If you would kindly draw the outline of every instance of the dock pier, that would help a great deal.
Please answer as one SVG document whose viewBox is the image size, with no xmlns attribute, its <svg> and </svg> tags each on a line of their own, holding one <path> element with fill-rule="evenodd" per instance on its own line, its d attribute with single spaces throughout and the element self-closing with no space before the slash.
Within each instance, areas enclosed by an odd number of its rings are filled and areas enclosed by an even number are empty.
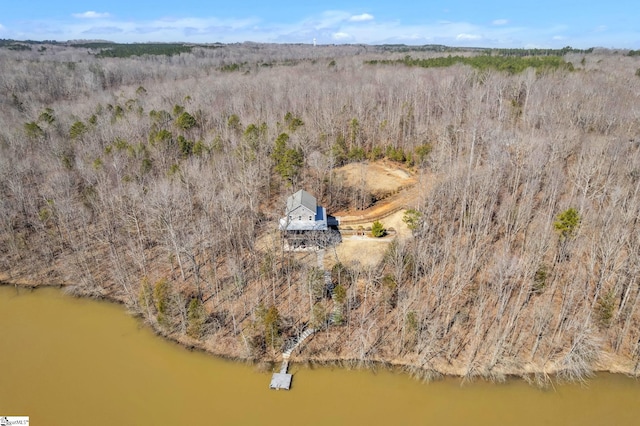
<svg viewBox="0 0 640 426">
<path fill-rule="evenodd" d="M 283 361 L 279 372 L 273 374 L 270 384 L 270 388 L 278 390 L 282 389 L 289 390 L 291 386 L 292 379 L 292 375 L 288 373 L 289 360 L 292 353 L 295 350 L 308 338 L 318 330 L 311 328 L 307 328 L 295 341 L 292 345 L 285 350 L 282 355 Z M 317 261 L 318 267 L 323 273 L 324 282 L 326 288 L 332 288 L 331 276 L 331 272 L 324 269 L 324 260 L 325 250 L 321 249 L 317 251 Z"/>
<path fill-rule="evenodd" d="M 288 367 L 288 360 L 284 360 L 281 367 L 280 372 L 273 374 L 270 384 L 270 389 L 281 390 L 279 389 L 289 390 L 291 386 L 292 379 L 292 375 L 287 373 Z"/>
<path fill-rule="evenodd" d="M 270 388 L 278 390 L 282 389 L 287 390 L 291 389 L 292 375 L 288 373 L 288 369 L 290 356 L 293 351 L 305 340 L 315 332 L 314 328 L 309 328 L 302 333 L 298 338 L 295 343 L 284 352 L 283 353 L 283 361 L 279 372 L 273 374 L 270 384 Z"/>
</svg>

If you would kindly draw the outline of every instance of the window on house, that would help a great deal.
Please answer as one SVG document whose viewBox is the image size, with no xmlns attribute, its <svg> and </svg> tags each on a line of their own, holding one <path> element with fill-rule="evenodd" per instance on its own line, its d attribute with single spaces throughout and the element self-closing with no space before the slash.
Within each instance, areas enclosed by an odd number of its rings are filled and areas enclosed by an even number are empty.
<svg viewBox="0 0 640 426">
<path fill-rule="evenodd" d="M 301 220 L 301 216 L 298 216 L 298 220 Z"/>
<path fill-rule="evenodd" d="M 309 215 L 309 221 L 312 221 L 313 220 L 311 215 L 310 217 Z"/>
</svg>

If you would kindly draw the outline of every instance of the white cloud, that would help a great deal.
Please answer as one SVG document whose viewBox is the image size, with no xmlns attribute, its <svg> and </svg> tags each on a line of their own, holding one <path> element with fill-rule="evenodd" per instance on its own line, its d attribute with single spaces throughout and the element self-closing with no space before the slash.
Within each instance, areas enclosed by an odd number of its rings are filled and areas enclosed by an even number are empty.
<svg viewBox="0 0 640 426">
<path fill-rule="evenodd" d="M 348 21 L 355 22 L 359 22 L 370 21 L 374 19 L 373 15 L 367 13 L 363 13 L 363 14 L 351 16 Z"/>
<path fill-rule="evenodd" d="M 333 33 L 332 36 L 335 40 L 342 41 L 348 40 L 352 38 L 350 34 L 343 32 L 335 32 L 337 33 Z"/>
<path fill-rule="evenodd" d="M 481 36 L 472 34 L 462 33 L 460 35 L 459 33 L 456 37 L 457 40 L 477 40 L 482 38 Z"/>
<path fill-rule="evenodd" d="M 492 20 L 492 25 L 500 26 L 502 25 L 506 25 L 509 21 L 506 19 L 497 19 L 493 21 Z"/>
<path fill-rule="evenodd" d="M 73 17 L 81 19 L 90 19 L 105 18 L 109 18 L 111 15 L 108 13 L 104 12 L 89 11 L 85 11 L 87 12 L 80 13 L 76 13 L 72 14 Z"/>
</svg>

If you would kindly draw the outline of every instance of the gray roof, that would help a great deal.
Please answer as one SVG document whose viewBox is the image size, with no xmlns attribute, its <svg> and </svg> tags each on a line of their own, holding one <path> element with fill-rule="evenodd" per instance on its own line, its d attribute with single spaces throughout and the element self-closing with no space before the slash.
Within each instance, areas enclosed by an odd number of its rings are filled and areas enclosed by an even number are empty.
<svg viewBox="0 0 640 426">
<path fill-rule="evenodd" d="M 286 216 L 280 219 L 279 229 L 289 231 L 304 231 L 327 230 L 327 217 L 325 208 L 317 204 L 316 198 L 309 193 L 303 190 L 299 191 L 287 198 L 287 205 Z M 304 210 L 308 210 L 308 213 L 300 210 L 301 206 Z"/>
<path fill-rule="evenodd" d="M 294 194 L 287 199 L 287 214 L 295 209 L 301 205 L 308 209 L 311 212 L 316 212 L 317 202 L 315 197 L 309 193 L 303 190 L 300 190 Z"/>
<path fill-rule="evenodd" d="M 313 221 L 290 219 L 288 216 L 280 219 L 279 226 L 280 230 L 295 231 L 307 231 L 316 230 L 323 231 L 328 229 L 327 224 L 327 217 L 325 208 L 321 206 L 317 206 L 315 216 Z"/>
</svg>

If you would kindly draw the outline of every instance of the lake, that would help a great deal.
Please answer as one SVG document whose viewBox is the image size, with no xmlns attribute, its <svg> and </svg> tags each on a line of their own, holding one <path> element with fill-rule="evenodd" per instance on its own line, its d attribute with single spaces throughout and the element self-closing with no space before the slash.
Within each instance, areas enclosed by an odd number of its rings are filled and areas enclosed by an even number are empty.
<svg viewBox="0 0 640 426">
<path fill-rule="evenodd" d="M 600 374 L 586 384 L 564 384 L 542 391 L 518 379 L 499 384 L 480 382 L 462 385 L 459 379 L 451 378 L 425 384 L 404 374 L 387 371 L 349 370 L 337 368 L 307 368 L 294 364 L 288 370 L 295 375 L 291 391 L 269 390 L 270 373 L 260 372 L 253 366 L 219 359 L 203 353 L 190 351 L 157 336 L 119 305 L 67 296 L 57 289 L 45 288 L 34 290 L 0 287 L 0 415 L 26 415 L 33 425 L 211 425 L 240 424 L 281 425 L 285 424 L 322 425 L 359 424 L 490 425 L 507 424 L 530 425 L 640 425 L 640 382 L 621 375 Z"/>
</svg>

